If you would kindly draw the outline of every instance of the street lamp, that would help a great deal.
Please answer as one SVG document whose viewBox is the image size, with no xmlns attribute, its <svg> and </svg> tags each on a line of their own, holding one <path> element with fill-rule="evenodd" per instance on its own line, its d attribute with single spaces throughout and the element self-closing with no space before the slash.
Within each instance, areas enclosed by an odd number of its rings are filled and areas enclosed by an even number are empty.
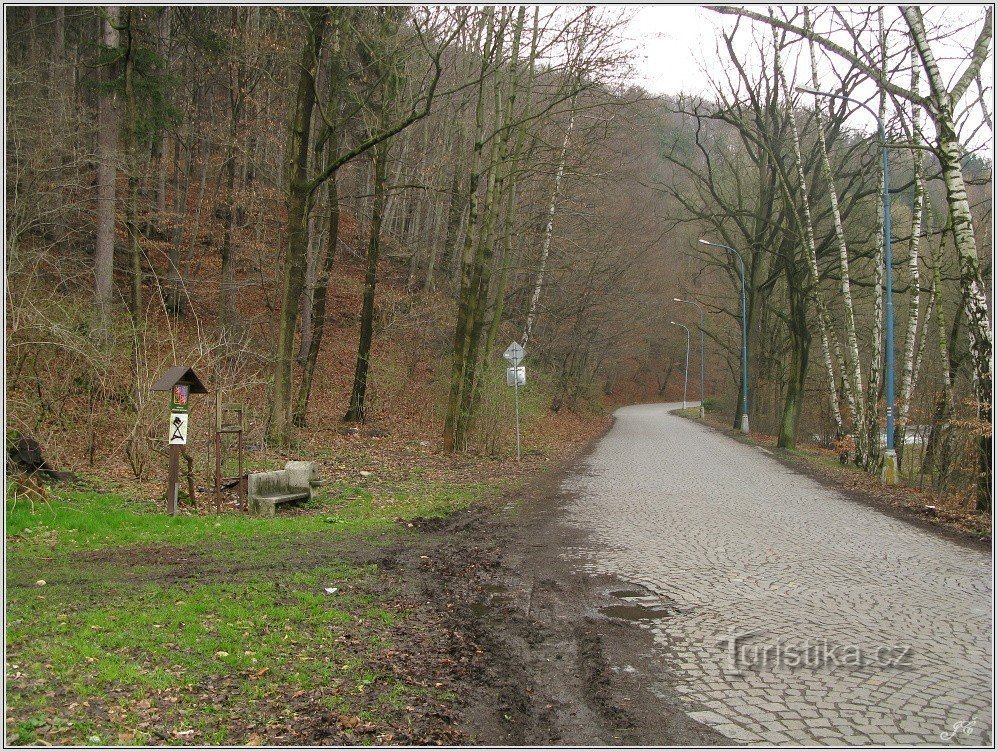
<svg viewBox="0 0 998 752">
<path fill-rule="evenodd" d="M 705 398 L 704 393 L 704 320 L 705 314 L 701 305 L 695 301 L 682 299 L 678 298 L 674 298 L 674 302 L 678 302 L 691 304 L 697 307 L 700 317 L 700 387 L 700 403 L 699 416 L 702 421 L 705 411 L 704 402 Z"/>
<path fill-rule="evenodd" d="M 699 239 L 700 243 L 724 249 L 734 254 L 738 259 L 740 264 L 741 284 L 742 339 L 742 406 L 741 429 L 743 433 L 749 434 L 748 399 L 747 401 L 748 381 L 747 354 L 747 320 L 745 270 L 744 261 L 740 253 L 729 246 L 708 241 L 704 239 Z"/>
<path fill-rule="evenodd" d="M 886 297 L 886 386 L 886 444 L 882 477 L 886 484 L 891 485 L 896 484 L 898 471 L 894 432 L 895 428 L 894 411 L 895 393 L 894 370 L 894 319 L 890 198 L 889 187 L 888 149 L 885 126 L 879 114 L 862 101 L 843 95 L 802 87 L 796 87 L 799 92 L 849 101 L 866 109 L 877 121 L 882 150 L 883 208 L 884 224 L 883 228 L 884 242 Z"/>
<path fill-rule="evenodd" d="M 670 323 L 684 329 L 686 333 L 687 342 L 686 347 L 686 355 L 684 373 L 683 406 L 684 411 L 687 406 L 688 367 L 689 363 L 690 333 L 688 327 L 674 321 L 670 321 Z"/>
</svg>

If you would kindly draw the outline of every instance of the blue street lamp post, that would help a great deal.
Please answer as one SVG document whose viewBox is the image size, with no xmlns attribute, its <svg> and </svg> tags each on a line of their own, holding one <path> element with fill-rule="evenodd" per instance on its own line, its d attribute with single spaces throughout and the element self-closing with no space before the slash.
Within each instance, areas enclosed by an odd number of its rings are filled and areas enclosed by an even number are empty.
<svg viewBox="0 0 998 752">
<path fill-rule="evenodd" d="M 883 232 L 885 270 L 886 344 L 885 342 L 886 358 L 885 370 L 886 374 L 885 394 L 886 402 L 886 443 L 882 475 L 884 482 L 889 485 L 896 484 L 898 471 L 895 447 L 895 421 L 894 414 L 895 392 L 895 373 L 894 320 L 892 261 L 891 220 L 889 184 L 888 147 L 884 123 L 877 113 L 865 103 L 847 96 L 797 86 L 798 91 L 815 95 L 840 99 L 852 102 L 866 109 L 876 119 L 881 146 L 882 178 L 884 187 L 882 196 L 884 225 Z"/>
<path fill-rule="evenodd" d="M 724 249 L 737 257 L 740 265 L 741 285 L 742 348 L 742 403 L 741 432 L 749 434 L 748 400 L 747 398 L 748 386 L 747 345 L 747 315 L 745 269 L 743 258 L 740 253 L 732 247 L 700 239 L 700 243 Z"/>
<path fill-rule="evenodd" d="M 686 333 L 686 351 L 684 371 L 683 405 L 684 411 L 687 406 L 687 395 L 688 377 L 689 359 L 690 337 L 690 330 L 684 325 L 674 321 L 670 321 L 671 324 L 683 328 Z"/>
<path fill-rule="evenodd" d="M 673 298 L 675 302 L 680 302 L 695 305 L 699 311 L 700 321 L 700 401 L 699 416 L 702 421 L 704 417 L 705 408 L 704 403 L 705 398 L 704 385 L 704 354 L 705 350 L 704 345 L 704 322 L 705 314 L 701 305 L 695 301 L 677 298 Z"/>
</svg>

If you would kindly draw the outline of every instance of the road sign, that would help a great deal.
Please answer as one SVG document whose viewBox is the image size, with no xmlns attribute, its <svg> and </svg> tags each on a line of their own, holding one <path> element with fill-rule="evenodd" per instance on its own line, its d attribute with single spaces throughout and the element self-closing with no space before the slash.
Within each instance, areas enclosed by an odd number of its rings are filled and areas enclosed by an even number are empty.
<svg viewBox="0 0 998 752">
<path fill-rule="evenodd" d="M 517 461 L 521 456 L 520 421 L 518 391 L 519 387 L 526 384 L 525 367 L 519 366 L 526 354 L 525 348 L 515 341 L 508 346 L 503 355 L 513 368 L 507 368 L 506 378 L 508 386 L 514 387 Z"/>
<path fill-rule="evenodd" d="M 514 341 L 508 347 L 503 354 L 503 356 L 511 365 L 516 366 L 524 359 L 526 352 L 524 348 L 518 343 Z"/>
<path fill-rule="evenodd" d="M 525 366 L 519 366 L 515 367 L 510 367 L 506 369 L 506 374 L 507 386 L 515 386 L 513 387 L 525 386 L 526 380 Z"/>
<path fill-rule="evenodd" d="M 172 412 L 171 414 L 169 440 L 170 445 L 184 445 L 187 443 L 188 421 L 188 413 Z"/>
</svg>

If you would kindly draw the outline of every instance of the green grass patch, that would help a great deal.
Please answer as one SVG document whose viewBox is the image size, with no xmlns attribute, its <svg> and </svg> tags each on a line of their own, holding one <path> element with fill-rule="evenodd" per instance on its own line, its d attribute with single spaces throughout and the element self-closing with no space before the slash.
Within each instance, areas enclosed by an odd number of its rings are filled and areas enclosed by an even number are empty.
<svg viewBox="0 0 998 752">
<path fill-rule="evenodd" d="M 410 518 L 443 516 L 466 507 L 492 489 L 486 484 L 437 484 L 415 479 L 410 483 L 379 497 L 362 487 L 338 486 L 327 489 L 306 506 L 310 514 L 284 515 L 269 519 L 233 512 L 216 515 L 181 515 L 171 518 L 153 503 L 128 500 L 119 495 L 88 492 L 63 492 L 46 503 L 7 500 L 7 543 L 16 550 L 93 549 L 136 544 L 184 545 L 216 539 L 255 538 L 277 535 L 304 534 L 333 529 L 342 533 L 358 533 Z"/>
<path fill-rule="evenodd" d="M 392 646 L 394 630 L 411 616 L 397 607 L 374 566 L 348 563 L 339 552 L 413 533 L 397 521 L 446 515 L 469 505 L 493 489 L 485 484 L 441 484 L 419 477 L 377 492 L 354 484 L 329 487 L 303 512 L 264 519 L 233 512 L 216 515 L 167 517 L 155 504 L 126 499 L 119 495 L 73 491 L 40 505 L 7 499 L 8 742 L 68 744 L 159 743 L 242 744 L 247 740 L 233 731 L 233 719 L 252 720 L 289 709 L 297 695 L 319 693 L 328 707 L 376 724 L 432 691 L 382 672 L 371 656 Z"/>
</svg>

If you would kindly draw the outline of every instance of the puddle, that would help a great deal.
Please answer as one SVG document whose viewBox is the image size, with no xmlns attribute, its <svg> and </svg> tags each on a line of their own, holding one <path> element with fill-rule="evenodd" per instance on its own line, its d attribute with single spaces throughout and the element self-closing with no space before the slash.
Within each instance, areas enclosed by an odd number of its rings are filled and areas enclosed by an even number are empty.
<svg viewBox="0 0 998 752">
<path fill-rule="evenodd" d="M 492 589 L 486 588 L 482 588 L 487 592 L 495 593 L 482 600 L 471 602 L 468 607 L 471 614 L 475 617 L 483 617 L 487 615 L 497 608 L 511 604 L 513 600 L 507 596 L 505 597 L 498 594 L 505 592 L 506 588 L 499 586 L 492 586 Z"/>
<path fill-rule="evenodd" d="M 650 592 L 646 590 L 618 590 L 609 592 L 609 596 L 621 599 L 636 598 L 641 598 L 649 596 Z"/>
<path fill-rule="evenodd" d="M 601 613 L 609 617 L 632 621 L 654 620 L 671 616 L 675 613 L 673 610 L 662 608 L 653 608 L 640 605 L 622 605 L 620 606 L 609 606 L 600 609 Z"/>
<path fill-rule="evenodd" d="M 485 593 L 493 594 L 500 593 L 505 593 L 509 589 L 505 586 L 500 584 L 486 584 L 481 586 L 481 591 Z"/>
</svg>

